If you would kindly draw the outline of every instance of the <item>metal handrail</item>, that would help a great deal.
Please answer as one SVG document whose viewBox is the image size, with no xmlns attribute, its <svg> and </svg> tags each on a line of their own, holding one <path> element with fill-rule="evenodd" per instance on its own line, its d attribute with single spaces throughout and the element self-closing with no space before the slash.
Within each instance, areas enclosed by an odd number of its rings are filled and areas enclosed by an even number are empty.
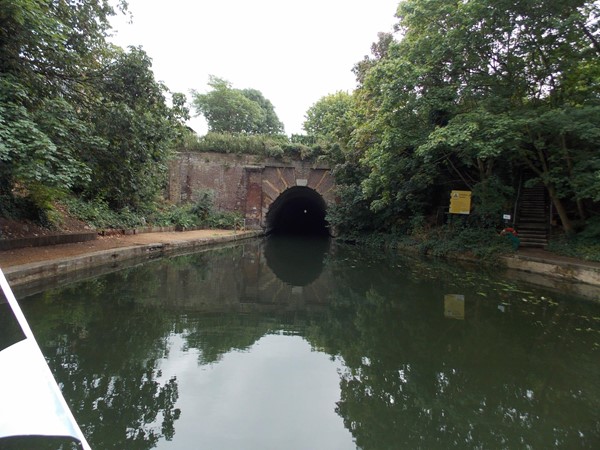
<svg viewBox="0 0 600 450">
<path fill-rule="evenodd" d="M 520 177 L 519 181 L 518 188 L 517 196 L 515 200 L 513 215 L 513 219 L 512 224 L 514 229 L 516 225 L 517 215 L 517 214 L 519 202 L 523 180 L 523 170 L 521 170 L 520 173 Z"/>
</svg>

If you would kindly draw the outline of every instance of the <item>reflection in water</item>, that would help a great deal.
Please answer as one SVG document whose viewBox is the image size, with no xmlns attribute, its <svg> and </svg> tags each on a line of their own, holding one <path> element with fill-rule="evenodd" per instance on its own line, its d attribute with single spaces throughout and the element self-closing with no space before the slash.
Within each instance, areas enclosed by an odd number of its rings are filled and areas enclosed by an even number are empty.
<svg viewBox="0 0 600 450">
<path fill-rule="evenodd" d="M 308 236 L 304 237 L 296 236 L 272 235 L 266 241 L 264 253 L 268 267 L 279 279 L 293 286 L 305 286 L 315 281 L 321 274 L 325 257 L 330 247 L 330 238 L 321 236 Z"/>
<path fill-rule="evenodd" d="M 0 288 L 0 351 L 4 350 L 12 345 L 25 339 L 25 336 L 16 319 L 12 310 L 7 302 L 3 297 L 5 297 Z"/>
<path fill-rule="evenodd" d="M 446 318 L 456 319 L 463 320 L 465 317 L 465 300 L 464 295 L 454 294 L 446 294 L 444 297 L 444 314 Z"/>
<path fill-rule="evenodd" d="M 301 337 L 272 332 L 264 335 L 242 350 L 230 350 L 221 356 L 218 363 L 204 366 L 199 370 L 197 360 L 204 360 L 203 349 L 185 346 L 186 337 L 173 336 L 172 354 L 162 367 L 163 373 L 177 372 L 180 396 L 178 403 L 183 412 L 178 422 L 175 439 L 169 443 L 165 442 L 160 448 L 237 449 L 343 449 L 354 448 L 351 436 L 334 410 L 335 403 L 339 398 L 339 377 L 337 371 L 342 365 L 338 362 L 334 364 L 326 354 L 312 351 L 311 346 Z M 191 325 L 206 330 L 206 324 L 201 323 Z"/>
<path fill-rule="evenodd" d="M 600 306 L 515 284 L 481 273 L 455 269 L 450 266 L 369 253 L 362 249 L 337 245 L 325 255 L 304 257 L 301 248 L 284 242 L 258 240 L 219 250 L 157 261 L 30 297 L 21 304 L 58 380 L 64 385 L 64 394 L 94 449 L 287 448 L 382 450 L 394 448 L 595 448 L 600 440 Z M 307 276 L 281 266 L 294 259 L 304 262 Z M 460 296 L 447 297 L 447 292 L 461 292 Z"/>
</svg>

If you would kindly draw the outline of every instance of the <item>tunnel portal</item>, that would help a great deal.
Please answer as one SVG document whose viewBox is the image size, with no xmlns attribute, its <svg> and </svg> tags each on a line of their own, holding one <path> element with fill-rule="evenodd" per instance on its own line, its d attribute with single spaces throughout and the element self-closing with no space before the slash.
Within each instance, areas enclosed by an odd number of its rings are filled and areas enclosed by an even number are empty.
<svg viewBox="0 0 600 450">
<path fill-rule="evenodd" d="M 320 194 L 311 188 L 298 186 L 287 189 L 279 195 L 279 196 L 271 205 L 266 216 L 266 230 L 267 234 L 323 235 L 329 235 L 329 230 L 326 218 L 326 203 Z"/>
</svg>

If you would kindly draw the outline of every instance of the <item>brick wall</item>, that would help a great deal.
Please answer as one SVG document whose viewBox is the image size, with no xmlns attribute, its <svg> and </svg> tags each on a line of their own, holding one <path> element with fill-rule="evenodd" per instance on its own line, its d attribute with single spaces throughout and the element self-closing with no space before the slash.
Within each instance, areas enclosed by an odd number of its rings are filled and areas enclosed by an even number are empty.
<svg viewBox="0 0 600 450">
<path fill-rule="evenodd" d="M 264 225 L 264 218 L 271 203 L 285 190 L 294 186 L 305 186 L 315 190 L 321 194 L 328 205 L 333 201 L 333 180 L 327 165 L 289 159 L 285 160 L 248 155 L 186 152 L 180 154 L 171 162 L 170 167 L 168 196 L 171 201 L 178 203 L 195 201 L 200 191 L 208 189 L 214 192 L 215 207 L 221 210 L 242 212 L 246 218 L 246 225 L 250 228 L 257 228 Z"/>
</svg>

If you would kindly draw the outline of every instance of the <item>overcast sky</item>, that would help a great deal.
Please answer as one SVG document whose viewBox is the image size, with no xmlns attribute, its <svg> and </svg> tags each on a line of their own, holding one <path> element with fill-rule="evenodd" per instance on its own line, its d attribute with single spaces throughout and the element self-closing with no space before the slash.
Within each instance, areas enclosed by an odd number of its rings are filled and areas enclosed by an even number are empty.
<svg viewBox="0 0 600 450">
<path fill-rule="evenodd" d="M 398 0 L 168 0 L 127 0 L 134 20 L 131 24 L 122 14 L 112 19 L 114 35 L 113 42 L 123 47 L 131 45 L 142 46 L 153 61 L 153 69 L 157 80 L 163 81 L 172 92 L 184 92 L 190 101 L 190 89 L 206 92 L 209 73 L 231 81 L 234 88 L 252 88 L 261 91 L 273 104 L 287 134 L 301 133 L 305 114 L 309 107 L 324 96 L 342 90 L 351 92 L 357 83 L 351 70 L 354 64 L 370 53 L 370 48 L 380 31 L 392 31 Z M 200 134 L 206 133 L 206 122 L 201 118 L 193 118 L 189 124 Z"/>
</svg>

